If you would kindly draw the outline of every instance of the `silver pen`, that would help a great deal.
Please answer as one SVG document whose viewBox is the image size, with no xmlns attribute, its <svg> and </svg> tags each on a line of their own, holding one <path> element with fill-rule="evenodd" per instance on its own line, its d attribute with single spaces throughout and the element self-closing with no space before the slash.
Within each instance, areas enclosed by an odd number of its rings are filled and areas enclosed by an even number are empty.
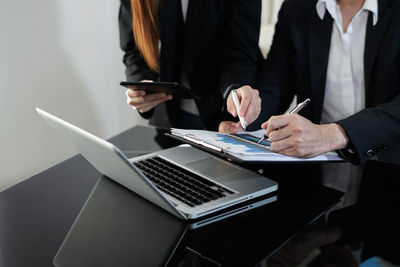
<svg viewBox="0 0 400 267">
<path fill-rule="evenodd" d="M 287 113 L 289 114 L 296 114 L 302 110 L 311 100 L 308 97 L 306 100 L 298 104 L 292 109 Z M 266 138 L 265 134 L 257 143 L 259 144 L 260 143 Z"/>
</svg>

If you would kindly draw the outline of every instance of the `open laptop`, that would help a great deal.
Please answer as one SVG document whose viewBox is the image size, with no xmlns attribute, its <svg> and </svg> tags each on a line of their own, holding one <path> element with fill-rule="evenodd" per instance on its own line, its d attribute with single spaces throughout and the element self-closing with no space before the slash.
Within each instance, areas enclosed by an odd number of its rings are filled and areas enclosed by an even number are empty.
<svg viewBox="0 0 400 267">
<path fill-rule="evenodd" d="M 178 217 L 185 220 L 202 217 L 253 198 L 267 194 L 277 190 L 278 186 L 277 182 L 241 167 L 230 163 L 198 149 L 188 146 L 180 146 L 171 148 L 129 159 L 125 155 L 118 147 L 36 107 L 37 112 L 57 131 L 71 141 L 82 155 L 101 173 Z"/>
</svg>

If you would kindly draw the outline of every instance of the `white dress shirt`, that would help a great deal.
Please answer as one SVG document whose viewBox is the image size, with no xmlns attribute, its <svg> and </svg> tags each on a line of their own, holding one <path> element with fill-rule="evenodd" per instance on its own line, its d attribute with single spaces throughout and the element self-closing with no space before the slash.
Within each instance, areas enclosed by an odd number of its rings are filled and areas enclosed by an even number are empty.
<svg viewBox="0 0 400 267">
<path fill-rule="evenodd" d="M 346 32 L 344 32 L 340 7 L 335 0 L 319 0 L 316 6 L 318 15 L 322 21 L 327 11 L 334 20 L 332 31 L 330 51 L 327 71 L 325 91 L 322 114 L 321 119 L 321 123 L 330 123 L 343 119 L 352 115 L 365 108 L 365 88 L 364 61 L 365 39 L 369 12 L 373 12 L 373 25 L 376 25 L 378 18 L 378 4 L 377 0 L 366 0 L 363 6 L 360 10 L 353 18 L 349 24 Z M 345 192 L 346 194 L 335 208 L 342 208 L 353 204 L 357 201 L 358 192 L 363 166 L 356 166 L 349 163 L 331 163 L 322 165 L 322 183 L 326 186 Z"/>
<path fill-rule="evenodd" d="M 376 25 L 378 18 L 378 5 L 377 0 L 366 0 L 363 6 L 350 22 L 345 33 L 344 33 L 340 7 L 335 0 L 319 0 L 316 6 L 318 14 L 322 21 L 327 10 L 334 20 L 331 41 L 324 99 L 321 123 L 328 123 L 340 120 L 350 116 L 365 108 L 365 99 L 364 54 L 366 30 L 369 12 L 373 12 L 373 24 Z"/>
</svg>

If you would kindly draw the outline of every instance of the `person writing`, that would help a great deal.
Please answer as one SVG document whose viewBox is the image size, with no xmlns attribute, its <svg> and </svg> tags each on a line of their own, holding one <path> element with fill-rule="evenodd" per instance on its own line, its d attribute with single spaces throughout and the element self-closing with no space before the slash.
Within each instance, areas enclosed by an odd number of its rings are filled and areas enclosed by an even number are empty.
<svg viewBox="0 0 400 267">
<path fill-rule="evenodd" d="M 271 148 L 278 153 L 298 157 L 307 158 L 335 150 L 343 157 L 354 164 L 361 164 L 370 159 L 399 162 L 400 139 L 400 84 L 399 80 L 400 68 L 400 1 L 387 0 L 286 0 L 281 8 L 273 42 L 270 52 L 258 74 L 256 85 L 260 94 L 250 93 L 257 90 L 248 86 L 240 88 L 237 92 L 241 99 L 239 114 L 253 114 L 249 119 L 254 130 L 261 125 L 271 141 Z M 300 102 L 310 97 L 311 103 L 298 114 L 282 115 L 288 108 L 295 94 Z M 219 131 L 236 132 L 241 128 L 239 124 L 226 121 L 220 124 Z M 235 117 L 234 104 L 230 95 L 227 100 L 228 111 Z M 260 105 L 248 105 L 249 102 L 258 103 L 262 100 Z"/>
<path fill-rule="evenodd" d="M 256 72 L 257 61 L 262 57 L 258 47 L 258 39 L 260 28 L 260 16 L 261 4 L 260 0 L 237 0 L 233 1 L 197 0 L 173 0 L 169 1 L 147 0 L 121 0 L 119 19 L 121 49 L 125 52 L 123 60 L 126 66 L 127 81 L 153 81 L 178 82 L 187 87 L 202 98 L 202 100 L 184 99 L 164 94 L 147 94 L 143 91 L 135 91 L 128 89 L 126 93 L 128 104 L 138 111 L 141 116 L 147 119 L 151 118 L 150 123 L 158 126 L 182 128 L 192 128 L 216 130 L 222 118 L 221 110 L 224 104 L 223 93 L 230 84 L 254 84 Z"/>
</svg>

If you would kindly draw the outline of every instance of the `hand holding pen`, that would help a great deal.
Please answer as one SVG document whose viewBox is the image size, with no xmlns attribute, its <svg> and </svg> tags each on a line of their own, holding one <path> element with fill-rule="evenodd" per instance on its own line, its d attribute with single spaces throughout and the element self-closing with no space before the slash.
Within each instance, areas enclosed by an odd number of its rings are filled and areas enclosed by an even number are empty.
<svg viewBox="0 0 400 267">
<path fill-rule="evenodd" d="M 237 94 L 236 90 L 232 90 L 232 96 L 234 104 L 236 108 L 237 114 L 239 118 L 240 123 L 243 129 L 246 130 L 247 125 L 246 124 L 244 117 L 240 115 L 239 110 L 240 112 L 240 103 Z"/>
<path fill-rule="evenodd" d="M 223 122 L 222 124 L 226 126 L 228 132 L 233 132 L 233 133 L 241 128 L 245 131 L 247 126 L 257 119 L 260 113 L 261 109 L 261 100 L 258 90 L 254 89 L 249 86 L 243 86 L 238 89 L 232 90 L 228 97 L 227 102 L 227 109 L 229 113 L 233 115 L 233 117 L 239 117 L 240 123 L 239 127 L 239 123 L 235 126 L 231 126 L 230 122 Z"/>
<path fill-rule="evenodd" d="M 310 100 L 307 100 L 291 111 L 292 114 L 273 116 L 266 122 L 262 124 L 262 128 L 266 130 L 265 135 L 269 138 L 271 150 L 284 155 L 303 158 L 310 158 L 330 151 L 345 148 L 349 142 L 343 127 L 336 123 L 322 124 L 316 124 L 304 117 L 296 114 L 295 113 L 300 111 Z"/>
<path fill-rule="evenodd" d="M 298 104 L 292 109 L 287 113 L 289 114 L 296 114 L 302 110 L 311 100 L 308 97 L 306 100 Z M 265 134 L 258 142 L 259 143 L 260 143 L 266 138 L 267 138 Z"/>
</svg>

